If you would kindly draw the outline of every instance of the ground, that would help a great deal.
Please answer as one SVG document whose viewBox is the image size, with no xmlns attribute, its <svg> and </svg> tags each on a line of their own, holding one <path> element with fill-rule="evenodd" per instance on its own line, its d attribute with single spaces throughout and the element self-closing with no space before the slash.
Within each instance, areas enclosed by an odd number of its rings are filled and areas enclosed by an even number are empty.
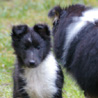
<svg viewBox="0 0 98 98">
<path fill-rule="evenodd" d="M 11 29 L 13 25 L 22 24 L 27 24 L 30 26 L 32 26 L 37 23 L 48 23 L 51 28 L 51 21 L 50 21 L 47 16 L 49 9 L 50 9 L 55 5 L 60 5 L 63 7 L 70 5 L 68 4 L 76 3 L 80 3 L 92 6 L 96 6 L 98 5 L 98 1 L 96 0 L 46 0 L 48 1 L 44 0 L 0 0 L 0 98 L 11 98 L 12 96 L 12 92 L 13 84 L 12 80 L 13 66 L 15 59 L 15 55 L 13 54 L 13 50 L 11 46 L 11 39 L 10 35 L 11 33 Z M 77 84 L 73 78 L 64 70 L 65 80 L 65 82 L 63 90 L 63 98 L 84 98 L 83 91 L 80 90 Z"/>
</svg>

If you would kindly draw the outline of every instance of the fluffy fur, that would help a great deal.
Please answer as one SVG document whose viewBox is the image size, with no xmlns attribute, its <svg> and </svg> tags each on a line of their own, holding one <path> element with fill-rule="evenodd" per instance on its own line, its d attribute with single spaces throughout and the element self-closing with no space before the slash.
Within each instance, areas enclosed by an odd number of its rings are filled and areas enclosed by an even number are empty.
<svg viewBox="0 0 98 98">
<path fill-rule="evenodd" d="M 53 23 L 53 27 L 54 45 L 54 51 L 58 60 L 66 67 L 68 71 L 72 73 L 72 74 L 75 78 L 80 86 L 84 91 L 86 96 L 89 98 L 98 98 L 98 40 L 98 9 L 96 8 L 85 7 L 84 5 L 76 4 L 63 9 L 59 7 L 57 7 L 63 10 L 59 12 L 59 16 L 58 19 L 54 25 Z M 55 6 L 48 14 L 51 19 L 51 11 L 57 9 Z"/>
<path fill-rule="evenodd" d="M 48 26 L 43 24 L 38 24 L 31 28 L 26 25 L 22 25 L 14 26 L 12 29 L 12 45 L 14 49 L 16 56 L 17 60 L 16 61 L 13 78 L 14 82 L 13 98 L 62 98 L 63 77 L 63 75 L 60 66 L 58 65 L 52 52 L 51 53 L 50 32 Z"/>
</svg>

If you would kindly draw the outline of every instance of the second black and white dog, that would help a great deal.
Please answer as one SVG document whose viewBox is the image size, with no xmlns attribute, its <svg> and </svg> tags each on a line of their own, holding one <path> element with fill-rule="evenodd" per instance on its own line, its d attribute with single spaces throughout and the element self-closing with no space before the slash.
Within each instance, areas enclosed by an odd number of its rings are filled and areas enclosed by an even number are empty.
<svg viewBox="0 0 98 98">
<path fill-rule="evenodd" d="M 51 49 L 50 32 L 48 26 L 43 24 L 38 24 L 31 28 L 26 25 L 22 25 L 14 26 L 12 29 L 12 45 L 14 49 L 16 56 L 16 62 L 14 70 L 14 74 L 13 77 L 14 81 L 13 98 L 62 98 L 63 77 L 63 75 L 60 66 L 58 66 L 58 65 L 52 52 L 51 53 Z"/>
<path fill-rule="evenodd" d="M 93 8 L 87 7 L 83 5 L 77 4 L 64 8 L 59 7 L 61 6 L 56 6 L 52 9 L 50 10 L 49 15 L 50 18 L 53 18 L 53 26 L 54 44 L 54 51 L 58 60 L 66 67 L 68 71 L 72 73 L 72 74 L 75 78 L 80 86 L 85 92 L 85 95 L 89 98 L 98 98 L 98 8 Z"/>
</svg>

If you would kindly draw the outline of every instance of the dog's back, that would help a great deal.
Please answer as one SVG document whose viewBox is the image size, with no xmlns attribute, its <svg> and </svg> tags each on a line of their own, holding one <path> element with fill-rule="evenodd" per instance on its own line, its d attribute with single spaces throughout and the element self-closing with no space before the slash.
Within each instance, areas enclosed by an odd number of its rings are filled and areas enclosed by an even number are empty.
<svg viewBox="0 0 98 98">
<path fill-rule="evenodd" d="M 80 86 L 85 92 L 85 94 L 91 98 L 98 98 L 98 40 L 97 42 L 98 36 L 98 9 L 94 8 L 86 7 L 83 5 L 76 4 L 76 5 L 69 6 L 68 8 L 62 9 L 62 12 L 60 6 L 60 11 L 56 10 L 55 7 L 49 12 L 49 17 L 51 17 L 51 14 L 54 9 L 56 11 L 53 11 L 59 14 L 59 16 L 56 21 L 56 22 L 53 27 L 54 39 L 54 49 L 57 59 L 58 59 L 62 62 L 69 72 L 71 72 L 77 81 Z"/>
</svg>

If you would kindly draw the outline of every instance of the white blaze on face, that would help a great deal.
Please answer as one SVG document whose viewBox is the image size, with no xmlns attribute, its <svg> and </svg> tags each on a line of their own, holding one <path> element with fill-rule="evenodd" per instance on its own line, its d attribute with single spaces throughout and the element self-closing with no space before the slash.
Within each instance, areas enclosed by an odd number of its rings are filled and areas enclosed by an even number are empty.
<svg viewBox="0 0 98 98">
<path fill-rule="evenodd" d="M 29 36 L 28 40 L 31 44 L 32 42 L 32 40 Z"/>
</svg>

